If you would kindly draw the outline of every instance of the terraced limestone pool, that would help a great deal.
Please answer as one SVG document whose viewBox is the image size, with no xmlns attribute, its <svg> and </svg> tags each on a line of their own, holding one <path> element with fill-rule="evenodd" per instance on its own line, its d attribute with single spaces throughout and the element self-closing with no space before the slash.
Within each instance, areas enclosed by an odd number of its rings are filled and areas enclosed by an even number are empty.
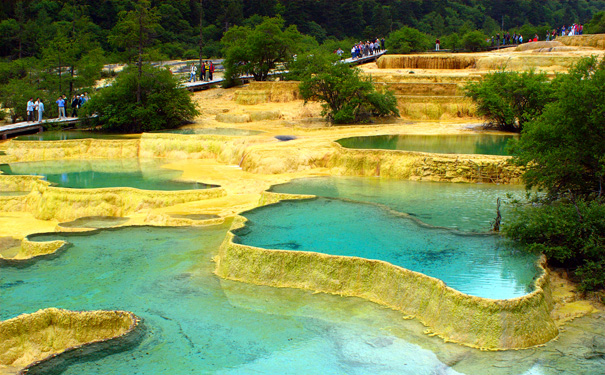
<svg viewBox="0 0 605 375">
<path fill-rule="evenodd" d="M 384 261 L 443 280 L 449 286 L 466 294 L 495 299 L 508 299 L 522 296 L 532 291 L 532 281 L 539 274 L 536 266 L 537 256 L 520 251 L 507 245 L 499 236 L 486 234 L 474 235 L 443 228 L 430 227 L 407 215 L 397 213 L 373 204 L 363 204 L 335 199 L 319 198 L 308 200 L 285 201 L 275 205 L 258 208 L 242 214 L 249 220 L 243 228 L 234 231 L 236 243 L 268 249 L 276 249 L 317 252 L 341 256 L 351 256 Z"/>
<path fill-rule="evenodd" d="M 94 233 L 66 234 L 57 233 L 31 236 L 32 241 L 63 239 L 73 244 L 57 257 L 32 261 L 27 267 L 0 266 L 0 320 L 52 306 L 76 310 L 117 309 L 129 310 L 144 319 L 145 334 L 139 345 L 127 351 L 107 356 L 89 356 L 86 361 L 71 364 L 63 374 L 327 374 L 387 374 L 411 372 L 415 374 L 457 374 L 437 359 L 435 354 L 390 332 L 386 327 L 410 327 L 421 332 L 421 325 L 415 322 L 404 322 L 396 312 L 358 299 L 314 294 L 292 289 L 276 289 L 220 280 L 212 272 L 214 265 L 211 260 L 228 230 L 228 224 L 202 228 L 171 228 L 131 227 L 114 230 L 101 230 Z M 54 374 L 61 368 L 45 368 L 35 373 Z"/>
<path fill-rule="evenodd" d="M 0 165 L 0 171 L 9 175 L 33 175 L 42 176 L 54 185 L 67 188 L 86 189 L 118 187 L 128 187 L 147 190 L 158 190 L 169 191 L 213 188 L 217 186 L 196 182 L 177 181 L 183 171 L 162 168 L 168 161 L 137 159 L 128 160 L 120 159 L 93 159 L 91 160 L 70 160 L 12 163 Z"/>
<path fill-rule="evenodd" d="M 412 151 L 432 153 L 457 154 L 509 155 L 507 151 L 507 144 L 509 140 L 516 138 L 516 136 L 512 135 L 480 134 L 466 134 L 462 135 L 387 135 L 354 137 L 341 139 L 336 141 L 345 148 L 362 149 L 376 149 L 395 150 Z"/>
<path fill-rule="evenodd" d="M 455 184 L 444 182 L 423 182 L 378 178 L 344 177 L 316 177 L 297 179 L 285 184 L 273 186 L 270 191 L 280 193 L 314 195 L 331 198 L 340 198 L 363 202 L 382 204 L 393 210 L 408 214 L 429 225 L 450 228 L 468 232 L 488 232 L 496 215 L 497 199 L 501 197 L 503 220 L 506 221 L 510 207 L 507 203 L 514 199 L 522 200 L 526 194 L 522 186 L 486 184 Z"/>
<path fill-rule="evenodd" d="M 49 131 L 35 134 L 18 136 L 14 140 L 23 141 L 58 141 L 84 139 L 118 139 L 116 140 L 125 139 L 136 139 L 140 138 L 140 134 L 123 134 L 94 131 L 76 130 L 63 130 L 61 131 Z"/>
</svg>

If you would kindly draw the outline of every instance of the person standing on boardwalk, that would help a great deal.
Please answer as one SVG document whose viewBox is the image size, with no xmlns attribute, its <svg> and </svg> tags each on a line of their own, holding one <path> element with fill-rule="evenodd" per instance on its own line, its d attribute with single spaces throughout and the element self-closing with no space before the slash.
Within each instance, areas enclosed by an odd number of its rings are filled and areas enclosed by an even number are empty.
<svg viewBox="0 0 605 375">
<path fill-rule="evenodd" d="M 80 95 L 74 95 L 73 98 L 71 105 L 72 109 L 72 112 L 71 117 L 78 117 L 77 114 L 77 110 L 79 109 L 81 102 L 79 96 Z"/>
<path fill-rule="evenodd" d="M 195 65 L 195 64 L 192 63 L 190 69 L 190 77 L 189 82 L 194 82 L 196 81 L 196 77 L 197 69 Z"/>
<path fill-rule="evenodd" d="M 43 117 L 43 113 L 45 109 L 44 106 L 42 99 L 39 99 L 38 97 L 38 121 L 41 122 L 42 122 Z"/>
<path fill-rule="evenodd" d="M 27 122 L 31 122 L 34 121 L 34 110 L 35 106 L 33 98 L 30 98 L 28 102 L 27 103 Z"/>
<path fill-rule="evenodd" d="M 212 61 L 209 61 L 209 80 L 211 81 L 213 80 L 214 66 Z"/>
<path fill-rule="evenodd" d="M 65 101 L 62 96 L 59 96 L 58 100 L 56 102 L 58 106 L 58 116 L 59 120 L 63 118 L 66 118 L 65 107 Z"/>
<path fill-rule="evenodd" d="M 205 73 L 206 67 L 206 63 L 207 62 L 203 61 L 200 67 L 200 79 L 201 81 L 205 81 Z"/>
<path fill-rule="evenodd" d="M 440 49 L 440 40 L 438 39 L 436 39 L 436 46 L 435 51 L 439 51 Z"/>
</svg>

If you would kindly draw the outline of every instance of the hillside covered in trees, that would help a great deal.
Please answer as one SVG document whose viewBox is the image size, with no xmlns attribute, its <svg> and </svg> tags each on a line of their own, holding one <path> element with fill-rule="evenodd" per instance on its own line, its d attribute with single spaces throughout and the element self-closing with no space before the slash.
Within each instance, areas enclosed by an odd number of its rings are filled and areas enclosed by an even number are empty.
<svg viewBox="0 0 605 375">
<path fill-rule="evenodd" d="M 154 34 L 155 51 L 158 58 L 195 58 L 199 56 L 200 15 L 203 14 L 203 35 L 204 55 L 210 57 L 222 56 L 221 37 L 233 25 L 257 25 L 263 16 L 281 16 L 287 25 L 296 25 L 301 33 L 313 36 L 320 44 L 329 39 L 334 39 L 382 37 L 405 26 L 411 27 L 436 37 L 479 29 L 489 36 L 502 29 L 511 31 L 528 25 L 541 26 L 545 29 L 565 25 L 588 22 L 596 12 L 605 10 L 605 0 L 557 0 L 551 1 L 529 0 L 435 0 L 341 0 L 153 0 L 150 5 L 155 8 L 158 24 Z M 136 0 L 5 0 L 0 3 L 0 57 L 11 59 L 22 57 L 41 57 L 45 49 L 57 44 L 86 40 L 87 44 L 103 51 L 108 61 L 127 61 L 129 50 L 119 43 L 119 30 L 115 27 L 119 24 L 121 12 L 133 10 Z"/>
</svg>

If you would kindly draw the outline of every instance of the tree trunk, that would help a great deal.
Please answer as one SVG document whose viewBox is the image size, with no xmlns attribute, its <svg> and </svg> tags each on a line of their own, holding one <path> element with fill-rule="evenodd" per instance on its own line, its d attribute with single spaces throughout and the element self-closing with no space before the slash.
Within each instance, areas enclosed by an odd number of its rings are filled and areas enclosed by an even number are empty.
<svg viewBox="0 0 605 375">
<path fill-rule="evenodd" d="M 199 53 L 200 67 L 202 66 L 203 60 L 203 0 L 200 0 L 200 15 L 199 26 L 200 30 L 199 41 Z"/>
<path fill-rule="evenodd" d="M 139 10 L 139 35 L 138 58 L 138 64 L 137 62 L 138 69 L 137 92 L 137 103 L 141 103 L 141 89 L 142 67 L 142 61 L 143 39 L 143 27 L 142 12 L 143 11 Z"/>
</svg>

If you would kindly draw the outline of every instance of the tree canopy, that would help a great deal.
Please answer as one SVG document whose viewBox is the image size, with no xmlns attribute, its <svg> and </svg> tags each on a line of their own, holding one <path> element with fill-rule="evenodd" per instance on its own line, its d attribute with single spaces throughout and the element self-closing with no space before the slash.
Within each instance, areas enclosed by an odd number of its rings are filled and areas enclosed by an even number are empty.
<svg viewBox="0 0 605 375">
<path fill-rule="evenodd" d="M 301 95 L 305 101 L 316 100 L 322 102 L 323 110 L 322 115 L 335 124 L 349 124 L 369 121 L 371 117 L 390 116 L 399 116 L 396 99 L 392 93 L 387 91 L 383 93 L 377 92 L 371 80 L 363 77 L 360 70 L 342 63 L 330 55 L 315 54 L 299 59 L 293 67 L 295 76 L 301 80 L 300 89 Z"/>
<path fill-rule="evenodd" d="M 117 76 L 112 85 L 98 92 L 82 107 L 81 115 L 85 117 L 93 114 L 98 116 L 90 119 L 93 125 L 99 125 L 108 130 L 117 132 L 132 133 L 164 129 L 175 128 L 187 121 L 191 121 L 198 113 L 189 91 L 179 87 L 180 83 L 168 70 L 154 67 L 143 64 L 141 76 L 136 66 L 127 68 Z M 140 86 L 140 101 L 137 97 L 137 90 Z"/>
<path fill-rule="evenodd" d="M 514 162 L 525 167 L 523 179 L 528 189 L 537 188 L 547 193 L 531 204 L 518 207 L 512 219 L 504 228 L 507 235 L 526 246 L 530 250 L 544 253 L 551 264 L 568 268 L 578 279 L 583 290 L 605 288 L 605 274 L 602 270 L 605 266 L 605 198 L 603 194 L 603 179 L 605 175 L 605 62 L 594 57 L 582 60 L 567 74 L 560 75 L 554 87 L 554 101 L 545 105 L 541 114 L 526 124 L 518 142 L 514 147 Z"/>
<path fill-rule="evenodd" d="M 256 81 L 263 81 L 267 80 L 269 72 L 277 67 L 278 63 L 287 63 L 292 60 L 294 55 L 298 50 L 303 39 L 303 35 L 299 33 L 295 26 L 290 26 L 284 30 L 284 21 L 280 18 L 267 18 L 254 27 L 244 26 L 236 26 L 229 29 L 222 39 L 222 43 L 226 46 L 225 51 L 226 58 L 224 63 L 226 71 L 225 75 L 227 81 L 232 81 L 237 76 L 248 73 L 253 75 Z"/>
</svg>

